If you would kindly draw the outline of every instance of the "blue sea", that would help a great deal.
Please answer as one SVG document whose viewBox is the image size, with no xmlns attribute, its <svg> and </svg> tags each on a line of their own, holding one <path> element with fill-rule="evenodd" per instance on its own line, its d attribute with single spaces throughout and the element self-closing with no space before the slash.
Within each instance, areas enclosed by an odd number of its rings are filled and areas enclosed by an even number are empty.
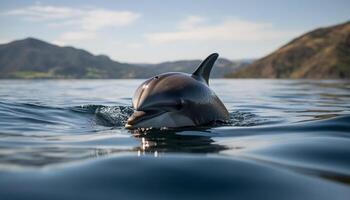
<svg viewBox="0 0 350 200">
<path fill-rule="evenodd" d="M 221 99 L 229 110 L 231 118 L 229 124 L 207 127 L 138 131 L 131 131 L 124 128 L 124 124 L 132 112 L 131 99 L 134 91 L 144 80 L 0 80 L 0 199 L 179 199 L 318 199 L 346 200 L 350 199 L 350 81 L 330 80 L 294 80 L 214 79 L 210 81 L 211 87 Z"/>
</svg>

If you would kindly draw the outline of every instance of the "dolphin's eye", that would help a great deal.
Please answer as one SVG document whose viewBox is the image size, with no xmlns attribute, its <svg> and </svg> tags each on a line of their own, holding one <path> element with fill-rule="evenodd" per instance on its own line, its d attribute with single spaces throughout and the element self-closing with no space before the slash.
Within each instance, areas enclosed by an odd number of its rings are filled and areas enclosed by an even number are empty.
<svg viewBox="0 0 350 200">
<path fill-rule="evenodd" d="M 155 75 L 154 79 L 158 79 L 160 77 L 156 76 Z"/>
<path fill-rule="evenodd" d="M 181 105 L 183 104 L 177 104 L 175 108 L 178 110 L 181 110 L 183 106 Z"/>
<path fill-rule="evenodd" d="M 181 110 L 182 109 L 185 102 L 182 98 L 181 100 L 177 102 L 176 106 L 175 106 L 177 110 Z"/>
</svg>

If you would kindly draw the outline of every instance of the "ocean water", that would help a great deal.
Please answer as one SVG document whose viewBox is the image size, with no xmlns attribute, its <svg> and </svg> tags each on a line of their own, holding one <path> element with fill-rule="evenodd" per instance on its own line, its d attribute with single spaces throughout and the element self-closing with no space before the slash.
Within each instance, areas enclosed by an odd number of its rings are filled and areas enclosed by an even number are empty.
<svg viewBox="0 0 350 200">
<path fill-rule="evenodd" d="M 134 91 L 143 80 L 0 80 L 0 199 L 165 199 L 350 199 L 350 81 L 318 80 L 222 80 L 210 80 L 211 86 L 227 107 L 231 117 L 230 124 L 195 128 L 139 131 L 130 131 L 124 128 L 125 121 L 132 112 L 131 99 Z"/>
</svg>

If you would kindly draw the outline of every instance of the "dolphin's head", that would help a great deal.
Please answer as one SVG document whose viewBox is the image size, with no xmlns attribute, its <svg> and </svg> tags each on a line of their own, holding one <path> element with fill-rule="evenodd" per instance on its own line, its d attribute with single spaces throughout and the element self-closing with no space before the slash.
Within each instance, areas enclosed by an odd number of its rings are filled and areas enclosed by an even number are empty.
<svg viewBox="0 0 350 200">
<path fill-rule="evenodd" d="M 188 74 L 182 73 L 166 73 L 154 77 L 147 80 L 138 87 L 133 97 L 132 102 L 133 107 L 135 110 L 133 114 L 129 118 L 126 125 L 127 128 L 138 128 L 153 127 L 157 128 L 164 127 L 177 127 L 192 126 L 195 124 L 188 115 L 186 107 L 194 100 L 194 97 L 201 94 L 196 94 L 200 83 Z"/>
<path fill-rule="evenodd" d="M 179 73 L 165 73 L 151 78 L 142 83 L 137 89 L 132 100 L 132 104 L 135 111 L 129 118 L 125 127 L 130 129 L 145 128 L 177 127 L 194 126 L 215 119 L 219 119 L 221 115 L 216 113 L 224 112 L 224 116 L 228 115 L 227 110 L 222 103 L 208 86 L 209 82 L 209 77 L 210 71 L 214 63 L 218 56 L 218 54 L 213 54 L 206 58 L 193 74 Z M 203 117 L 205 114 L 207 117 Z"/>
</svg>

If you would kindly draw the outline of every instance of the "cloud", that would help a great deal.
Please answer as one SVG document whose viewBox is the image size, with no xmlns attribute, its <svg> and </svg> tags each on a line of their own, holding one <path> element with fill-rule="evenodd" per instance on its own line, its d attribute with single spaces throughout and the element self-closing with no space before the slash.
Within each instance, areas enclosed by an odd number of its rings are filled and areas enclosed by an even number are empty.
<svg viewBox="0 0 350 200">
<path fill-rule="evenodd" d="M 96 33 L 95 32 L 83 31 L 73 31 L 71 32 L 66 32 L 62 34 L 56 42 L 56 43 L 61 44 L 69 43 L 72 42 L 76 41 L 87 40 L 94 39 L 96 37 Z"/>
<path fill-rule="evenodd" d="M 2 38 L 0 38 L 0 44 L 10 43 L 9 42 L 13 40 Z"/>
<path fill-rule="evenodd" d="M 25 19 L 27 20 L 40 21 L 57 20 L 66 19 L 70 19 L 75 17 L 80 16 L 83 14 L 82 10 L 69 8 L 70 7 L 63 7 L 45 6 L 38 4 L 39 5 L 30 6 L 22 8 L 11 10 L 3 14 L 9 15 L 20 16 Z"/>
<path fill-rule="evenodd" d="M 211 24 L 203 23 L 207 21 L 203 18 L 198 16 L 189 16 L 184 20 L 179 23 L 176 30 L 167 32 L 157 32 L 145 35 L 146 39 L 151 42 L 156 43 L 172 43 L 180 41 L 252 41 L 250 42 L 265 40 L 272 40 L 284 37 L 290 37 L 295 35 L 297 33 L 294 31 L 288 31 L 278 30 L 268 23 L 253 22 L 245 20 L 237 19 L 228 19 L 213 25 Z"/>
<path fill-rule="evenodd" d="M 189 16 L 184 20 L 179 23 L 178 28 L 183 30 L 190 29 L 196 25 L 198 25 L 206 21 L 205 20 L 203 17 L 197 16 L 191 15 L 193 16 Z"/>
<path fill-rule="evenodd" d="M 124 46 L 128 47 L 126 48 L 137 49 L 144 47 L 143 46 L 143 44 L 139 43 L 130 43 Z"/>
<path fill-rule="evenodd" d="M 5 14 L 10 15 L 19 16 L 26 20 L 41 21 L 52 22 L 61 25 L 77 25 L 86 30 L 97 30 L 105 27 L 120 26 L 124 26 L 130 24 L 139 18 L 140 14 L 134 12 L 128 11 L 119 11 L 109 10 L 98 8 L 93 8 L 79 9 L 67 7 L 51 6 L 47 6 L 38 4 L 5 12 Z"/>
<path fill-rule="evenodd" d="M 90 39 L 94 38 L 99 30 L 112 27 L 126 26 L 137 20 L 140 16 L 140 14 L 130 11 L 119 11 L 96 8 L 80 8 L 80 9 L 68 7 L 52 6 L 38 4 L 9 11 L 4 13 L 6 15 L 18 16 L 25 20 L 44 22 L 53 27 L 61 27 L 65 26 L 70 27 L 73 29 L 61 35 L 56 42 L 64 43 L 70 41 L 74 41 Z"/>
<path fill-rule="evenodd" d="M 124 26 L 130 24 L 136 20 L 139 16 L 140 15 L 129 11 L 109 11 L 101 9 L 97 9 L 99 10 L 91 10 L 85 14 L 81 21 L 82 28 L 86 30 L 97 30 L 105 27 L 120 26 Z"/>
</svg>

